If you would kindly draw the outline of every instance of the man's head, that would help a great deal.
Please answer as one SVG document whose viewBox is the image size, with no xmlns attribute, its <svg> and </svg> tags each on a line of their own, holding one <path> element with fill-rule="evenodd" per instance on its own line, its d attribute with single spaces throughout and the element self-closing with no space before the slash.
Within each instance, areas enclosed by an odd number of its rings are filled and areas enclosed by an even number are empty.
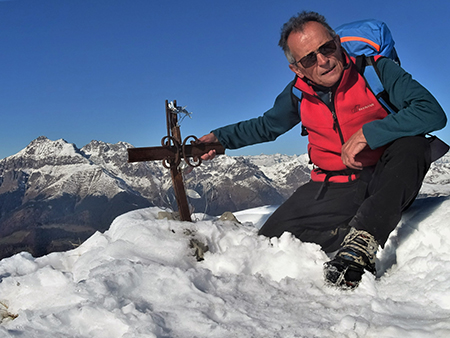
<svg viewBox="0 0 450 338">
<path fill-rule="evenodd" d="M 302 78 L 306 78 L 318 85 L 330 87 L 337 83 L 342 75 L 344 67 L 344 61 L 341 47 L 339 37 L 327 23 L 324 17 L 314 12 L 303 12 L 295 17 L 293 17 L 283 26 L 279 45 L 283 50 L 290 64 L 290 69 Z"/>
</svg>

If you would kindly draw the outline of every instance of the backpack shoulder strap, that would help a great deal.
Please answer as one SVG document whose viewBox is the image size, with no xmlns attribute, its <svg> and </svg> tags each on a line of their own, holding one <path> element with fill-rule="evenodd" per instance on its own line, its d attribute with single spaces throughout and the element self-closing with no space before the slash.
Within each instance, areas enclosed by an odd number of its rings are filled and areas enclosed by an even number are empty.
<svg viewBox="0 0 450 338">
<path fill-rule="evenodd" d="M 397 113 L 398 109 L 390 102 L 388 93 L 384 88 L 383 84 L 381 83 L 379 71 L 376 65 L 376 61 L 374 57 L 370 56 L 360 55 L 355 58 L 355 64 L 359 73 L 363 76 L 366 82 L 367 87 L 371 90 L 377 99 L 386 111 L 390 114 Z"/>
<path fill-rule="evenodd" d="M 294 86 L 292 87 L 291 98 L 294 106 L 297 106 L 299 115 L 301 120 L 301 109 L 300 109 L 302 97 L 303 97 L 302 93 L 299 89 Z M 306 128 L 302 123 L 301 125 L 301 136 L 308 136 L 308 132 Z M 297 79 L 297 77 L 296 75 L 294 82 L 294 84 Z"/>
</svg>

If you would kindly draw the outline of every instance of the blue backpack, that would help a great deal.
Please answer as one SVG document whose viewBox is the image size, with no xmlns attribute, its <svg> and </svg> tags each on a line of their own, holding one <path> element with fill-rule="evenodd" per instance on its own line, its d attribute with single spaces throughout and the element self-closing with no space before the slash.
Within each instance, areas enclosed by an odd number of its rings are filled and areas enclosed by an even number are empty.
<svg viewBox="0 0 450 338">
<path fill-rule="evenodd" d="M 360 74 L 364 76 L 369 87 L 375 95 L 380 103 L 388 113 L 395 113 L 399 110 L 390 102 L 389 97 L 380 80 L 373 57 L 379 55 L 387 57 L 400 65 L 400 61 L 394 46 L 395 42 L 389 29 L 385 23 L 381 21 L 372 19 L 368 19 L 345 24 L 337 27 L 335 31 L 340 37 L 342 46 L 347 52 L 351 56 L 356 58 L 355 64 Z"/>
<path fill-rule="evenodd" d="M 340 36 L 342 45 L 350 56 L 356 57 L 360 55 L 371 56 L 381 55 L 389 58 L 400 64 L 399 58 L 394 46 L 395 42 L 389 29 L 384 22 L 372 19 L 367 20 L 362 20 L 342 25 L 336 28 L 335 32 Z"/>
</svg>

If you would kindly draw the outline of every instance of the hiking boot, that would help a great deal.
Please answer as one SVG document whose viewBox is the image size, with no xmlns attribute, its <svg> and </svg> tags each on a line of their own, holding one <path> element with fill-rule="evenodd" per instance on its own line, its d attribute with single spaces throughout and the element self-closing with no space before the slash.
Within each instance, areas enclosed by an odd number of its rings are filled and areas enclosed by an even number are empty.
<svg viewBox="0 0 450 338">
<path fill-rule="evenodd" d="M 334 259 L 324 264 L 324 274 L 325 282 L 330 285 L 339 287 L 343 289 L 353 289 L 358 287 L 365 269 L 375 275 L 376 273 L 375 264 L 375 260 L 378 244 L 373 236 L 364 230 L 358 230 L 351 228 L 350 232 L 346 236 L 342 244 L 342 248 L 338 251 Z"/>
</svg>

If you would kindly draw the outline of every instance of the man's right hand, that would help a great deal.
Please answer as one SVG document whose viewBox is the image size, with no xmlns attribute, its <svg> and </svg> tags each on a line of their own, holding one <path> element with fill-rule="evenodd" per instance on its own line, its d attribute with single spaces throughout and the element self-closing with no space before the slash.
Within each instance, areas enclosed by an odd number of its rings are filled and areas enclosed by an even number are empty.
<svg viewBox="0 0 450 338">
<path fill-rule="evenodd" d="M 212 133 L 209 133 L 199 138 L 198 141 L 200 143 L 212 143 L 219 142 L 219 141 L 216 136 Z M 207 153 L 203 154 L 201 157 L 202 160 L 212 160 L 216 155 L 216 150 L 212 150 Z"/>
<path fill-rule="evenodd" d="M 342 147 L 341 153 L 341 157 L 344 164 L 349 168 L 359 170 L 363 170 L 363 164 L 355 159 L 358 154 L 367 146 L 367 141 L 363 133 L 363 129 L 361 128 L 348 139 Z"/>
</svg>

